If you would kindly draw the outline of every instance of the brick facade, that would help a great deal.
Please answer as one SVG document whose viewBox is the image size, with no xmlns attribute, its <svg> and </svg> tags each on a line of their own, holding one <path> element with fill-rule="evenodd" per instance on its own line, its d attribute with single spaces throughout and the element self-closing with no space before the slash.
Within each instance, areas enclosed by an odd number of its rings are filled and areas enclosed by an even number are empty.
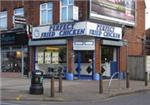
<svg viewBox="0 0 150 105">
<path fill-rule="evenodd" d="M 128 41 L 128 48 L 125 47 L 121 47 L 120 50 L 120 64 L 119 66 L 121 71 L 125 71 L 126 69 L 126 50 L 128 49 L 128 55 L 131 56 L 138 56 L 142 55 L 143 46 L 142 41 L 143 38 L 145 34 L 145 4 L 144 0 L 137 0 L 136 5 L 136 12 L 135 17 L 136 23 L 135 27 L 125 27 L 124 31 L 124 35 L 123 39 L 129 40 Z M 41 0 L 33 1 L 27 0 L 23 1 L 1 1 L 1 6 L 0 11 L 8 10 L 8 30 L 11 30 L 13 27 L 12 21 L 13 11 L 15 8 L 24 7 L 25 12 L 25 16 L 27 20 L 28 24 L 32 24 L 34 26 L 39 26 L 40 20 L 40 4 L 46 2 L 50 1 L 53 2 L 53 23 L 59 23 L 60 19 L 60 15 L 59 17 L 60 11 L 60 4 L 59 0 Z M 80 21 L 87 20 L 88 20 L 88 13 L 89 9 L 88 4 L 90 3 L 86 0 L 75 0 L 75 6 L 76 4 L 79 8 L 79 17 Z M 97 52 L 96 53 L 96 64 L 99 64 L 100 62 L 100 56 L 98 56 L 99 51 Z M 71 50 L 72 49 L 70 40 L 69 42 L 68 40 L 67 48 Z M 100 49 L 100 46 L 98 46 L 99 41 L 96 40 L 96 49 Z M 68 52 L 69 56 L 68 61 L 69 63 L 71 60 L 70 55 L 71 57 L 71 52 Z M 100 70 L 100 66 L 98 65 L 96 65 L 96 70 Z M 68 66 L 69 69 L 72 69 L 70 63 Z"/>
<path fill-rule="evenodd" d="M 101 62 L 101 59 L 100 61 L 101 57 L 100 54 L 101 56 L 101 49 L 100 40 L 98 39 L 96 39 L 96 43 L 95 48 L 96 48 L 95 53 L 95 59 L 96 65 L 95 63 L 96 67 L 96 72 L 99 73 L 101 72 L 101 64 L 100 66 Z"/>
<path fill-rule="evenodd" d="M 39 26 L 40 20 L 40 4 L 47 2 L 53 2 L 53 23 L 56 24 L 54 23 L 59 23 L 60 19 L 60 15 L 59 17 L 60 11 L 60 4 L 59 0 L 43 0 L 31 1 L 26 0 L 24 1 L 1 1 L 1 5 L 2 5 L 0 9 L 0 11 L 4 11 L 7 10 L 8 12 L 8 30 L 11 30 L 13 27 L 12 18 L 14 9 L 16 8 L 20 8 L 24 7 L 25 12 L 25 16 L 27 20 L 28 25 L 29 24 L 32 24 L 34 26 Z M 86 12 L 88 3 L 86 0 L 82 1 L 78 1 L 78 0 L 75 3 L 75 5 L 79 6 L 79 19 L 82 20 L 86 20 L 87 18 L 87 10 Z"/>
<path fill-rule="evenodd" d="M 68 54 L 67 59 L 67 64 L 68 72 L 71 72 L 69 73 L 73 72 L 73 57 L 72 59 L 73 53 L 73 40 L 72 39 L 68 39 L 67 44 L 67 56 Z"/>
<path fill-rule="evenodd" d="M 135 22 L 136 20 L 135 25 L 136 23 L 135 27 L 131 28 L 133 27 L 126 27 L 124 31 L 125 31 L 124 34 L 124 39 L 128 40 L 128 48 L 126 47 L 125 46 L 120 48 L 120 70 L 122 71 L 126 71 L 126 63 L 127 65 L 126 60 L 127 62 L 126 58 L 127 54 L 126 56 L 126 50 L 128 50 L 128 55 L 131 56 L 139 56 L 143 55 L 143 46 L 142 42 L 143 44 L 142 39 L 144 38 L 145 32 L 145 4 L 144 0 L 137 0 L 136 7 Z"/>
<path fill-rule="evenodd" d="M 48 1 L 52 1 L 54 3 L 53 16 L 53 22 L 54 24 L 59 22 L 60 15 L 59 17 L 60 10 L 60 6 L 59 0 L 44 0 L 32 1 L 28 1 L 24 0 L 26 1 L 1 1 L 1 6 L 0 11 L 8 10 L 8 30 L 11 30 L 13 27 L 12 21 L 13 11 L 16 8 L 24 7 L 25 11 L 25 16 L 27 20 L 28 24 L 32 24 L 34 26 L 39 26 L 40 18 L 39 20 L 40 10 L 40 4 Z M 137 0 L 136 7 L 136 16 L 135 21 L 136 19 L 136 23 L 135 27 L 131 28 L 133 27 L 125 28 L 124 40 L 125 39 L 127 39 L 129 42 L 129 55 L 141 55 L 142 52 L 141 39 L 144 35 L 145 29 L 145 15 L 144 13 L 145 9 L 145 5 L 144 0 Z M 79 18 L 82 22 L 82 20 L 87 20 L 88 18 L 88 1 L 84 0 L 85 1 L 80 0 L 82 1 L 77 0 L 75 3 L 75 5 L 79 6 Z"/>
</svg>

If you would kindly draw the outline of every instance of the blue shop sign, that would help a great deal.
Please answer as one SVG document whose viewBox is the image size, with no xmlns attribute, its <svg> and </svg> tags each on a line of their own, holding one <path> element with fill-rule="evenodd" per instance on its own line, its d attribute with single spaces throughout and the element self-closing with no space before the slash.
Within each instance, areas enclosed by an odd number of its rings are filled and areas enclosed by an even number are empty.
<svg viewBox="0 0 150 105">
<path fill-rule="evenodd" d="M 40 39 L 55 38 L 64 37 L 81 36 L 90 36 L 101 37 L 106 38 L 117 39 L 121 40 L 122 38 L 122 29 L 119 27 L 110 26 L 108 25 L 98 24 L 90 22 L 78 22 L 76 23 L 69 23 L 57 24 L 48 26 L 40 27 L 34 27 L 33 30 L 32 38 L 35 39 Z"/>
</svg>

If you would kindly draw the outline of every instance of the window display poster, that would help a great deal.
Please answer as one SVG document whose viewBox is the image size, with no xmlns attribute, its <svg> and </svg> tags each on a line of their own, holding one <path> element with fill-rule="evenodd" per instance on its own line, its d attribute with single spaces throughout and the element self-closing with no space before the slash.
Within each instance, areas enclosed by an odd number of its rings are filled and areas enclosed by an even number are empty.
<svg viewBox="0 0 150 105">
<path fill-rule="evenodd" d="M 43 64 L 44 53 L 42 52 L 38 52 L 38 64 Z"/>
<path fill-rule="evenodd" d="M 49 51 L 45 52 L 45 64 L 51 64 L 51 53 L 52 52 Z"/>
<path fill-rule="evenodd" d="M 52 52 L 52 64 L 58 64 L 59 62 L 59 53 L 57 52 Z"/>
</svg>

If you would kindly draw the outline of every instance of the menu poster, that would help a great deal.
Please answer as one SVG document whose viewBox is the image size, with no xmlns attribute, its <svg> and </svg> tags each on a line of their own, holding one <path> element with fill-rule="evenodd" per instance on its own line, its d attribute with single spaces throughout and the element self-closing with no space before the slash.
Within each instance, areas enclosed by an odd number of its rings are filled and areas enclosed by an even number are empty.
<svg viewBox="0 0 150 105">
<path fill-rule="evenodd" d="M 43 64 L 44 53 L 42 52 L 38 52 L 38 64 Z"/>
<path fill-rule="evenodd" d="M 51 53 L 52 52 L 49 51 L 45 52 L 45 64 L 51 64 Z"/>
<path fill-rule="evenodd" d="M 59 53 L 57 52 L 53 52 L 52 55 L 52 64 L 58 64 L 59 62 Z"/>
</svg>

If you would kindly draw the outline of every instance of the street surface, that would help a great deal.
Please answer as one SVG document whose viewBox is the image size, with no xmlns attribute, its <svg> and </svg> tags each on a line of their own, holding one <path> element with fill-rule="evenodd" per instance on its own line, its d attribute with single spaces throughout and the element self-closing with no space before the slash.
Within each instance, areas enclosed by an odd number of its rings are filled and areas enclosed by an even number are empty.
<svg viewBox="0 0 150 105">
<path fill-rule="evenodd" d="M 143 92 L 141 92 L 133 94 L 120 96 L 113 97 L 104 99 L 105 100 L 97 101 L 88 101 L 90 100 L 84 101 L 76 101 L 60 102 L 44 101 L 2 101 L 1 105 L 150 105 L 150 91 L 145 92 L 147 91 Z"/>
<path fill-rule="evenodd" d="M 73 81 L 63 80 L 63 92 L 61 93 L 58 92 L 58 81 L 56 78 L 55 83 L 55 97 L 50 97 L 50 88 L 51 82 L 50 84 L 50 79 L 44 79 L 43 84 L 44 90 L 44 94 L 42 95 L 35 95 L 29 94 L 29 88 L 31 84 L 31 78 L 25 78 L 27 77 L 20 78 L 17 74 L 11 73 L 3 74 L 2 73 L 1 84 L 1 95 L 0 100 L 1 98 L 1 103 L 0 105 L 60 105 L 110 105 L 150 105 L 150 99 L 149 101 L 150 93 L 150 81 L 147 86 L 144 85 L 144 81 L 140 81 L 130 80 L 130 88 L 126 88 L 126 81 L 124 80 L 120 80 L 116 79 L 112 80 L 111 85 L 112 86 L 108 87 L 109 83 L 109 79 L 107 80 L 103 80 L 103 94 L 99 94 L 99 81 L 85 80 L 75 80 Z M 136 93 L 138 94 L 133 94 Z M 124 96 L 127 95 L 129 96 Z"/>
</svg>

